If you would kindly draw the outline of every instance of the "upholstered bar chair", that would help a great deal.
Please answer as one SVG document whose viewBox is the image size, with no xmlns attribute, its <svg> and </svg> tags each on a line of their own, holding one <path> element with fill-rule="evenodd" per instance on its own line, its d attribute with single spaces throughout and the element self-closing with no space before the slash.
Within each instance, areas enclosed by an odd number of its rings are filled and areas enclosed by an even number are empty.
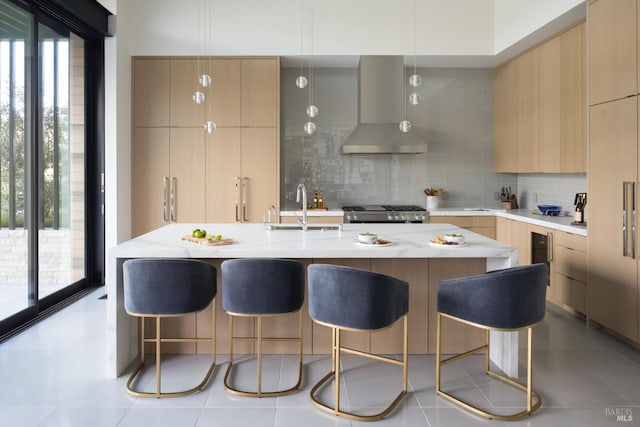
<svg viewBox="0 0 640 427">
<path fill-rule="evenodd" d="M 212 304 L 217 292 L 216 269 L 211 265 L 202 261 L 187 259 L 133 259 L 123 262 L 124 307 L 128 314 L 140 318 L 140 362 L 131 375 L 126 384 L 127 391 L 132 395 L 144 397 L 179 397 L 202 390 L 209 380 L 215 368 L 216 356 L 215 325 L 215 304 L 213 304 L 212 327 L 211 336 L 206 338 L 188 337 L 167 338 L 162 336 L 161 319 L 183 316 L 200 312 Z M 161 369 L 162 343 L 182 343 L 184 342 L 202 342 L 211 344 L 211 363 L 202 381 L 194 387 L 184 391 L 162 392 Z M 133 384 L 145 366 L 145 343 L 155 343 L 155 364 L 156 386 L 155 392 L 145 392 L 134 389 Z M 155 318 L 155 338 L 146 338 L 145 333 L 145 318 Z"/>
<path fill-rule="evenodd" d="M 318 407 L 339 416 L 362 421 L 372 421 L 381 419 L 389 414 L 401 401 L 407 390 L 407 360 L 408 342 L 407 338 L 408 288 L 407 282 L 382 274 L 345 266 L 318 264 L 313 264 L 308 267 L 309 304 L 309 313 L 314 322 L 332 329 L 332 360 L 331 371 L 315 384 L 310 393 L 311 400 Z M 381 412 L 367 415 L 347 411 L 340 409 L 340 388 L 341 378 L 340 361 L 342 353 L 356 355 L 402 367 L 402 388 L 393 401 Z M 401 319 L 403 320 L 403 356 L 402 360 L 345 347 L 341 341 L 341 331 L 372 332 L 387 329 Z M 333 406 L 320 400 L 317 394 L 328 380 L 333 380 L 334 387 Z"/>
<path fill-rule="evenodd" d="M 301 308 L 304 302 L 305 288 L 305 271 L 302 263 L 292 260 L 257 258 L 226 260 L 221 264 L 222 280 L 222 306 L 229 317 L 229 337 L 230 343 L 229 360 L 224 379 L 225 390 L 233 394 L 250 397 L 274 397 L 294 393 L 299 389 L 302 381 L 303 348 Z M 269 391 L 263 391 L 262 379 L 263 342 L 276 341 L 298 343 L 298 381 L 291 388 Z M 242 390 L 231 384 L 230 375 L 234 367 L 234 344 L 240 341 L 256 343 L 257 363 L 257 390 Z M 263 336 L 263 318 L 271 316 L 279 316 L 298 312 L 298 337 L 283 337 Z M 236 317 L 247 317 L 256 319 L 257 333 L 253 336 L 234 336 L 233 319 Z"/>
<path fill-rule="evenodd" d="M 498 420 L 513 420 L 532 413 L 542 405 L 542 399 L 532 387 L 532 328 L 544 320 L 548 267 L 544 264 L 534 264 L 493 271 L 479 275 L 441 281 L 438 285 L 437 300 L 436 390 L 437 394 L 479 415 Z M 442 366 L 479 352 L 485 352 L 485 371 L 487 375 L 526 393 L 525 410 L 512 414 L 497 414 L 468 403 L 441 388 L 441 370 Z M 489 357 L 490 353 L 490 331 L 522 331 L 527 330 L 527 377 L 525 385 L 491 370 Z M 485 330 L 485 341 L 484 345 L 445 359 L 441 359 L 442 322 L 443 317 Z"/>
</svg>

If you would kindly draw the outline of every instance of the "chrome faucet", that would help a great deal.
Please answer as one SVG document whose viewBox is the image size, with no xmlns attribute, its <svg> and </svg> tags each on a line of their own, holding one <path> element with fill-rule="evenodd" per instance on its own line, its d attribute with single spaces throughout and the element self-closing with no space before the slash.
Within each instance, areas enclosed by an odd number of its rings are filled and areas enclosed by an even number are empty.
<svg viewBox="0 0 640 427">
<path fill-rule="evenodd" d="M 302 220 L 296 216 L 297 221 L 301 226 L 303 231 L 307 231 L 308 227 L 307 208 L 307 195 L 306 188 L 303 183 L 300 183 L 297 188 L 296 202 L 299 203 L 300 201 L 300 196 L 302 192 Z"/>
</svg>

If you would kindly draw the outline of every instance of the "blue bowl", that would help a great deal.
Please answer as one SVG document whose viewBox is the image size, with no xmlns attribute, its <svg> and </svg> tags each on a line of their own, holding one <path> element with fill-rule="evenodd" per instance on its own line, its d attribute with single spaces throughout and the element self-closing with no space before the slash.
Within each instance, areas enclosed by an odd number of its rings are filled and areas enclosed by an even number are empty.
<svg viewBox="0 0 640 427">
<path fill-rule="evenodd" d="M 561 208 L 560 206 L 552 205 L 538 205 L 538 208 L 543 215 L 548 215 L 552 216 L 557 215 L 561 212 Z"/>
</svg>

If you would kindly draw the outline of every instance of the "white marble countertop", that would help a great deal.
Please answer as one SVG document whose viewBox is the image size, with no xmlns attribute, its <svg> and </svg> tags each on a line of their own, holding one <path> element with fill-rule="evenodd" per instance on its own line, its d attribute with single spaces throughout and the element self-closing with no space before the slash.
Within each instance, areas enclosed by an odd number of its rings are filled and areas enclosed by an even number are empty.
<svg viewBox="0 0 640 427">
<path fill-rule="evenodd" d="M 151 257 L 231 258 L 268 257 L 291 258 L 484 258 L 509 258 L 515 255 L 515 249 L 499 242 L 454 226 L 443 224 L 344 224 L 342 232 L 335 229 L 302 231 L 298 229 L 275 229 L 268 232 L 262 224 L 171 224 L 121 244 L 111 250 L 110 255 L 119 258 Z M 218 234 L 234 240 L 233 244 L 221 246 L 206 246 L 191 242 L 181 240 L 180 236 L 189 235 L 195 227 L 206 229 L 211 234 Z M 438 246 L 431 244 L 429 240 L 446 233 L 463 233 L 466 237 L 466 244 L 462 246 Z M 360 232 L 375 232 L 382 238 L 393 242 L 388 246 L 366 245 L 353 241 Z"/>
<path fill-rule="evenodd" d="M 582 226 L 572 225 L 573 220 L 573 216 L 544 216 L 540 214 L 535 214 L 532 210 L 524 209 L 505 210 L 501 209 L 491 209 L 481 208 L 475 209 L 453 208 L 440 208 L 429 212 L 431 216 L 495 216 L 524 222 L 583 236 L 587 236 L 587 226 Z"/>
<path fill-rule="evenodd" d="M 572 225 L 573 217 L 569 216 L 554 217 L 550 216 L 544 216 L 540 214 L 534 214 L 532 210 L 522 209 L 507 210 L 496 208 L 464 208 L 452 207 L 450 208 L 441 208 L 429 211 L 430 216 L 492 216 L 501 217 L 533 224 L 583 236 L 587 236 L 587 227 Z M 340 209 L 331 209 L 326 211 L 316 210 L 308 210 L 308 216 L 315 216 L 319 217 L 326 216 L 342 216 L 344 212 Z M 301 215 L 301 211 L 288 210 L 279 212 L 281 217 Z"/>
</svg>

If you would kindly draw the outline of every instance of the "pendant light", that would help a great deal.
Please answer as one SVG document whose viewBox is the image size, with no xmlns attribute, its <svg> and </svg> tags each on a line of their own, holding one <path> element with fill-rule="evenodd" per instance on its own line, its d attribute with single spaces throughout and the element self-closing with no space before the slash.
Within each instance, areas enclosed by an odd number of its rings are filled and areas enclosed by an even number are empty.
<svg viewBox="0 0 640 427">
<path fill-rule="evenodd" d="M 407 105 L 405 101 L 403 104 L 403 120 L 399 124 L 399 128 L 401 132 L 406 133 L 410 131 L 412 126 L 411 122 L 407 119 Z M 407 15 L 406 0 L 403 1 L 404 11 L 404 28 L 406 29 Z M 403 94 L 402 98 L 406 100 L 406 86 L 404 82 L 404 77 L 405 73 L 403 71 L 403 82 L 402 86 Z M 403 35 L 404 54 L 406 55 L 406 30 Z"/>
<path fill-rule="evenodd" d="M 309 74 L 308 90 L 309 100 L 306 112 L 308 118 L 303 127 L 305 134 L 310 135 L 314 134 L 317 128 L 313 119 L 319 115 L 319 109 L 313 102 L 314 93 L 313 88 L 314 82 L 312 58 L 313 54 L 313 0 L 310 0 L 310 9 L 309 40 L 309 49 L 310 51 L 308 63 L 308 76 Z"/>
<path fill-rule="evenodd" d="M 421 76 L 417 72 L 417 9 L 416 0 L 414 0 L 414 7 L 413 16 L 414 20 L 413 25 L 414 34 L 413 43 L 414 54 L 413 69 L 413 74 L 409 78 L 409 83 L 411 87 L 416 88 L 421 85 L 422 81 Z M 421 94 L 414 92 L 409 95 L 409 100 L 410 104 L 414 105 L 418 105 L 421 99 Z"/>
<path fill-rule="evenodd" d="M 303 74 L 304 50 L 304 0 L 300 0 L 300 52 L 301 56 L 300 63 L 300 74 L 296 79 L 295 83 L 298 88 L 303 89 L 307 86 L 308 82 L 307 77 Z"/>
<path fill-rule="evenodd" d="M 207 97 L 204 91 L 211 87 L 213 82 L 210 72 L 210 57 L 203 59 L 202 56 L 203 50 L 207 50 L 206 54 L 210 56 L 209 49 L 211 46 L 212 31 L 210 22 L 212 17 L 211 8 L 207 0 L 197 0 L 197 22 L 197 70 L 196 89 L 193 94 L 192 98 L 195 103 L 206 105 Z M 216 129 L 216 123 L 212 120 L 205 120 L 203 127 L 206 133 L 213 133 Z"/>
</svg>

